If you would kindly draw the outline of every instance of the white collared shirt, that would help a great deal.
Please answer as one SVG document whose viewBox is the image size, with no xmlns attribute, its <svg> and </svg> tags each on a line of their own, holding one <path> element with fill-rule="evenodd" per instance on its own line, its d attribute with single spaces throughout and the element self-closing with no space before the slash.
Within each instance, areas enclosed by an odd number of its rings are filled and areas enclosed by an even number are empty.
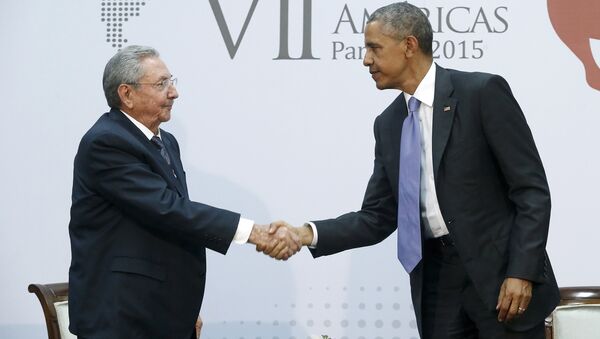
<svg viewBox="0 0 600 339">
<path fill-rule="evenodd" d="M 121 110 L 121 111 L 138 129 L 145 135 L 148 140 L 150 140 L 155 136 L 153 132 L 143 124 L 125 112 Z M 159 128 L 157 136 L 160 138 L 160 130 Z"/>
<path fill-rule="evenodd" d="M 421 133 L 421 150 L 420 201 L 421 219 L 424 223 L 425 235 L 427 238 L 436 237 L 440 237 L 449 233 L 446 225 L 443 219 L 437 198 L 434 176 L 432 149 L 433 104 L 434 100 L 436 73 L 436 66 L 434 62 L 423 79 L 419 84 L 413 95 L 404 92 L 406 103 L 413 96 L 421 102 L 418 110 Z"/>
<path fill-rule="evenodd" d="M 245 244 L 248 240 L 254 224 L 254 221 L 240 217 L 237 229 L 232 242 L 239 244 Z M 148 140 L 151 140 L 155 136 L 153 132 L 148 128 L 140 122 L 128 114 L 121 110 L 121 111 L 141 132 L 145 135 Z M 160 128 L 156 136 L 160 137 Z"/>
<path fill-rule="evenodd" d="M 433 106 L 435 90 L 436 70 L 436 64 L 433 62 L 430 68 L 412 96 L 404 91 L 405 100 L 408 106 L 409 99 L 413 96 L 418 99 L 421 103 L 419 107 L 419 118 L 421 133 L 421 140 L 422 150 L 421 154 L 420 195 L 420 201 L 421 219 L 424 224 L 425 234 L 426 238 L 440 237 L 449 233 L 448 229 L 443 219 L 437 198 L 435 184 L 433 168 L 432 145 Z M 311 227 L 314 235 L 313 241 L 310 247 L 316 247 L 318 240 L 317 227 L 312 221 L 304 225 Z"/>
</svg>

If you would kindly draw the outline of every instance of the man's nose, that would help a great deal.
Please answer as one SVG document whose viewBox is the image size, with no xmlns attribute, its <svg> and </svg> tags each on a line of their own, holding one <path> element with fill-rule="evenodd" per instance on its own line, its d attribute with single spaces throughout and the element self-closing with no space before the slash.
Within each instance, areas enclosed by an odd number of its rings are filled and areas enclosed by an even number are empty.
<svg viewBox="0 0 600 339">
<path fill-rule="evenodd" d="M 371 56 L 369 51 L 367 51 L 363 59 L 363 65 L 368 67 L 368 66 L 372 65 L 373 61 L 372 57 Z"/>
<path fill-rule="evenodd" d="M 168 91 L 168 97 L 171 99 L 175 99 L 179 97 L 178 92 L 175 86 L 173 85 L 171 85 Z"/>
</svg>

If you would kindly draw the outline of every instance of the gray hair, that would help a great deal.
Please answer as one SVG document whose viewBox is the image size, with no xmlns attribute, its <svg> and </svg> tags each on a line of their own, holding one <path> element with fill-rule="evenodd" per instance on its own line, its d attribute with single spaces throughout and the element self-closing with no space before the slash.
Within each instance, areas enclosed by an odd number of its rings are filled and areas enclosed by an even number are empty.
<svg viewBox="0 0 600 339">
<path fill-rule="evenodd" d="M 118 94 L 118 89 L 121 84 L 135 84 L 144 74 L 144 70 L 141 63 L 145 58 L 159 57 L 159 53 L 152 47 L 132 45 L 124 48 L 116 53 L 108 62 L 105 67 L 103 77 L 103 86 L 104 92 L 108 105 L 112 108 L 120 108 L 121 104 L 120 98 Z"/>
<path fill-rule="evenodd" d="M 420 8 L 406 2 L 398 2 L 380 8 L 370 15 L 367 24 L 376 21 L 383 24 L 383 28 L 390 37 L 400 40 L 410 35 L 416 36 L 421 50 L 424 54 L 432 56 L 432 45 L 433 35 L 431 25 L 427 17 Z"/>
</svg>

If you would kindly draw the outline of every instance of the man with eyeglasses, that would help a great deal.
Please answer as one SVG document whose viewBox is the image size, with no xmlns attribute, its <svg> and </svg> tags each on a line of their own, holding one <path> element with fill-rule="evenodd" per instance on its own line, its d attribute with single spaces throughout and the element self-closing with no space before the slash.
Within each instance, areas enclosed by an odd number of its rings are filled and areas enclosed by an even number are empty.
<svg viewBox="0 0 600 339">
<path fill-rule="evenodd" d="M 225 254 L 231 242 L 259 244 L 272 248 L 272 257 L 285 260 L 300 249 L 299 238 L 283 227 L 275 234 L 268 233 L 268 225 L 258 225 L 236 213 L 192 201 L 189 197 L 178 144 L 174 136 L 160 128 L 160 124 L 170 120 L 173 103 L 177 98 L 176 81 L 153 47 L 129 46 L 118 52 L 106 65 L 103 78 L 104 93 L 111 110 L 101 116 L 81 140 L 75 159 L 70 228 L 72 258 L 69 274 L 69 305 L 70 331 L 80 338 L 126 338 L 187 339 L 196 337 L 195 327 L 204 293 L 206 262 L 205 248 Z"/>
</svg>

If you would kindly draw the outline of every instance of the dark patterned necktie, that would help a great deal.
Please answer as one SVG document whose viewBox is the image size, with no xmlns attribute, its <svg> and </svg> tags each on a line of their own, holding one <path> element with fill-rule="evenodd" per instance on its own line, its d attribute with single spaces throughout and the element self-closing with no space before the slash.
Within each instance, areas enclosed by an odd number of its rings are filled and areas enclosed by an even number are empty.
<svg viewBox="0 0 600 339">
<path fill-rule="evenodd" d="M 164 144 L 160 137 L 154 135 L 151 139 L 152 143 L 156 146 L 160 153 L 163 158 L 167 163 L 172 170 L 174 177 L 177 177 L 175 173 L 174 169 L 171 163 L 171 160 Z"/>
<path fill-rule="evenodd" d="M 418 110 L 420 103 L 415 97 L 411 97 L 408 102 L 409 114 L 405 119 L 402 127 L 400 157 L 399 174 L 398 219 L 398 257 L 403 266 L 409 274 L 421 260 L 422 256 L 421 245 L 420 218 L 420 171 L 421 149 L 421 137 Z"/>
</svg>

